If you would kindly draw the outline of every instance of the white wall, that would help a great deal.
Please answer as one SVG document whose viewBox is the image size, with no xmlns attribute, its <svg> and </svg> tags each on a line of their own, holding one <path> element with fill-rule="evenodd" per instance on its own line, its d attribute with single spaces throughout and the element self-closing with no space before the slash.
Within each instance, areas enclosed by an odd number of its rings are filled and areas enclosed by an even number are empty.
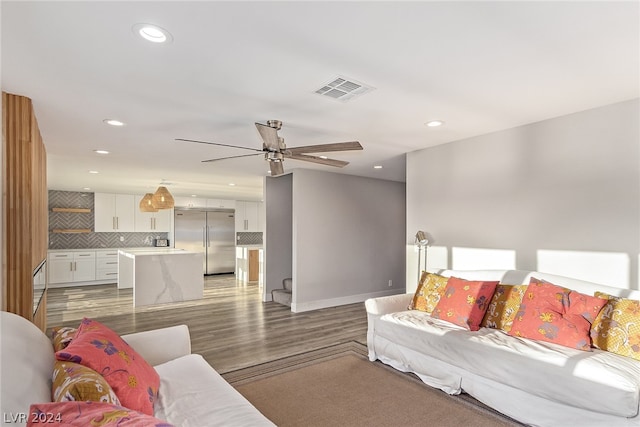
<svg viewBox="0 0 640 427">
<path fill-rule="evenodd" d="M 538 270 L 538 250 L 569 251 L 588 254 L 595 252 L 622 254 L 630 259 L 625 287 L 636 289 L 638 285 L 638 255 L 640 251 L 640 104 L 636 99 L 410 153 L 407 157 L 407 242 L 412 241 L 414 233 L 420 229 L 430 232 L 437 246 L 509 250 L 515 251 L 517 269 Z M 597 267 L 600 271 L 615 273 L 621 264 L 605 262 L 618 257 L 603 257 L 604 262 Z M 450 258 L 448 268 L 456 261 Z M 408 279 L 407 289 L 413 286 Z"/>
<path fill-rule="evenodd" d="M 306 170 L 293 170 L 293 311 L 302 311 L 363 301 L 367 298 L 405 292 L 405 184 L 401 183 L 326 172 Z"/>
<path fill-rule="evenodd" d="M 281 289 L 283 279 L 292 277 L 292 221 L 293 216 L 292 209 L 292 174 L 275 177 L 267 177 L 264 184 L 266 217 L 265 226 L 265 281 L 263 301 L 271 301 L 271 289 Z"/>
</svg>

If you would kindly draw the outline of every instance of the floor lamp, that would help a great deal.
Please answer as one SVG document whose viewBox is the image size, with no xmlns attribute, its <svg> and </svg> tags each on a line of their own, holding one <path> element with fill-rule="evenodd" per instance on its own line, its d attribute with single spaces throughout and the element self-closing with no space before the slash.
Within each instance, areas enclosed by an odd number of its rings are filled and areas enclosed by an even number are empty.
<svg viewBox="0 0 640 427">
<path fill-rule="evenodd" d="M 419 252 L 418 253 L 418 282 L 419 284 L 421 273 L 421 253 L 423 246 L 425 252 L 424 261 L 425 271 L 427 267 L 427 247 L 429 242 L 426 233 L 423 231 L 418 231 L 415 236 L 415 243 L 418 247 Z"/>
</svg>

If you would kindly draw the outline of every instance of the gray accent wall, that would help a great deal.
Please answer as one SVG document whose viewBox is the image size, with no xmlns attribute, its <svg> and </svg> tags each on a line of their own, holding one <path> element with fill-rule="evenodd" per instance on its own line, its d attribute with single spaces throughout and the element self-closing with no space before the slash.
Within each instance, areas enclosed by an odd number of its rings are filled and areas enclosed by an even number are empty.
<svg viewBox="0 0 640 427">
<path fill-rule="evenodd" d="M 461 247 L 515 250 L 517 269 L 536 270 L 538 249 L 550 250 L 626 253 L 630 260 L 629 288 L 638 288 L 638 256 L 640 249 L 640 102 L 636 99 L 418 151 L 407 154 L 407 216 L 406 243 L 411 244 L 416 230 L 426 230 L 434 238 L 433 245 L 445 247 L 451 252 L 451 247 Z"/>
<path fill-rule="evenodd" d="M 405 292 L 405 241 L 404 236 L 406 220 L 405 187 L 404 183 L 312 170 L 298 169 L 293 171 L 292 182 L 292 245 L 293 311 L 303 311 L 363 301 L 368 298 Z M 267 221 L 267 243 L 271 242 L 269 225 Z M 273 256 L 272 246 L 267 246 L 268 257 Z M 267 203 L 268 216 L 270 207 Z"/>
<path fill-rule="evenodd" d="M 292 208 L 292 186 L 293 178 L 291 174 L 275 177 L 266 177 L 264 186 L 266 218 L 265 225 L 265 249 L 264 253 L 265 259 L 265 300 L 271 300 L 271 290 L 283 288 L 282 280 L 286 278 L 292 278 L 292 249 L 293 245 L 292 234 L 293 213 Z"/>
</svg>

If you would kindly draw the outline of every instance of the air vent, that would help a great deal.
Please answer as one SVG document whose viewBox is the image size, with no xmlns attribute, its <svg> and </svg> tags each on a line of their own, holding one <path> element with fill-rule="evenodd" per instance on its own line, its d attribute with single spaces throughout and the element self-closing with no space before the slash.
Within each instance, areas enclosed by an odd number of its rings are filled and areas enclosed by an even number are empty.
<svg viewBox="0 0 640 427">
<path fill-rule="evenodd" d="M 314 93 L 345 102 L 363 94 L 374 89 L 374 88 L 354 80 L 343 77 L 337 77 L 325 84 Z"/>
</svg>

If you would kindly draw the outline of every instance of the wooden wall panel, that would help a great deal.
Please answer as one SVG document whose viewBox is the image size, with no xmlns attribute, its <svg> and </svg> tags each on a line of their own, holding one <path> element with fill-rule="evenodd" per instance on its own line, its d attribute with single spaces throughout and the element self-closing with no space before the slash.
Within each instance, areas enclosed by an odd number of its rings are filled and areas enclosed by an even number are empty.
<svg viewBox="0 0 640 427">
<path fill-rule="evenodd" d="M 20 315 L 33 321 L 33 271 L 46 257 L 48 233 L 47 193 L 46 184 L 46 152 L 38 128 L 31 100 L 25 97 L 3 93 L 3 243 L 3 309 Z M 46 302 L 38 318 L 46 318 Z"/>
</svg>

